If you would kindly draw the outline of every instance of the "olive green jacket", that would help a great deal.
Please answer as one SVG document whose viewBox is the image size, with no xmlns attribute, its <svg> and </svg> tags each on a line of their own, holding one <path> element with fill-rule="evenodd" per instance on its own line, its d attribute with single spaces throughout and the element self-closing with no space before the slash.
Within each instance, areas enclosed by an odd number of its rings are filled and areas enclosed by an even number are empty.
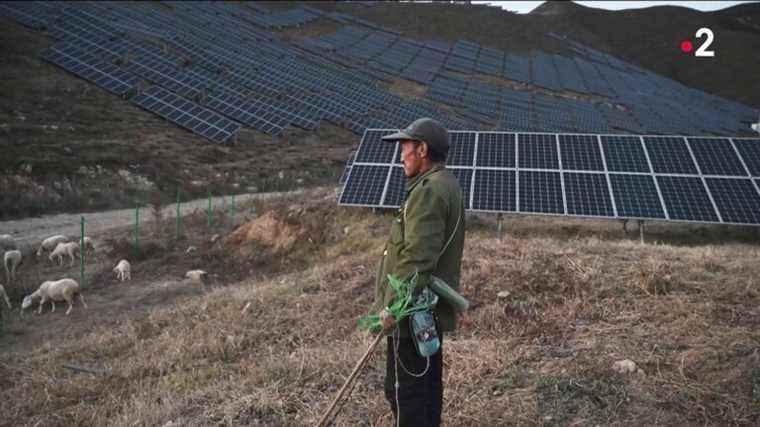
<svg viewBox="0 0 760 427">
<path fill-rule="evenodd" d="M 391 228 L 391 232 L 378 267 L 376 282 L 375 303 L 372 311 L 376 313 L 390 305 L 394 298 L 394 292 L 387 279 L 389 273 L 407 282 L 418 271 L 418 279 L 415 289 L 428 285 L 432 274 L 442 279 L 455 290 L 459 289 L 461 262 L 464 244 L 465 225 L 463 197 L 461 189 L 455 176 L 443 166 L 438 165 L 408 182 L 406 188 L 406 199 L 397 213 Z M 456 326 L 456 315 L 452 307 L 440 297 L 436 311 L 442 331 L 453 331 Z M 406 336 L 409 332 L 408 320 L 400 325 L 400 333 Z M 450 243 L 442 253 L 444 246 L 450 238 Z"/>
</svg>

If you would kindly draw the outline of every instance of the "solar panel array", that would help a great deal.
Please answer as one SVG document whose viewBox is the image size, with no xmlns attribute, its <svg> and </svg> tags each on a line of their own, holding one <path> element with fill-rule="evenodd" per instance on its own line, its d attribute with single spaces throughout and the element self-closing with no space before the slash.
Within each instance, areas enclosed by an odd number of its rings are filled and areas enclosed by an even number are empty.
<svg viewBox="0 0 760 427">
<path fill-rule="evenodd" d="M 463 191 L 468 211 L 501 212 L 607 218 L 645 219 L 734 224 L 760 224 L 760 138 L 735 138 L 536 133 L 452 131 L 450 135 L 450 149 L 446 165 L 456 176 Z M 345 179 L 345 185 L 338 202 L 343 205 L 397 208 L 405 197 L 403 168 L 399 161 L 399 144 L 380 141 L 381 136 L 398 131 L 394 129 L 367 129 Z"/>
<path fill-rule="evenodd" d="M 451 130 L 475 129 L 520 132 L 549 132 L 622 133 L 664 135 L 737 135 L 750 132 L 749 124 L 759 113 L 744 105 L 696 90 L 564 37 L 549 33 L 562 41 L 575 56 L 534 52 L 523 56 L 468 41 L 413 40 L 397 32 L 351 15 L 304 6 L 274 11 L 258 3 L 190 2 L 171 1 L 158 3 L 6 1 L 0 3 L 0 14 L 36 30 L 44 30 L 60 43 L 40 56 L 44 59 L 123 97 L 150 83 L 263 133 L 278 136 L 291 127 L 315 130 L 323 120 L 361 134 L 368 128 L 388 128 L 403 125 L 423 116 L 435 118 Z M 318 18 L 331 20 L 342 26 L 333 33 L 289 42 L 274 30 L 307 24 Z M 425 86 L 423 99 L 411 100 L 398 96 L 378 83 L 407 79 Z M 526 91 L 489 83 L 476 75 L 496 77 L 525 84 Z M 658 153 L 680 149 L 664 143 L 653 149 Z"/>
</svg>

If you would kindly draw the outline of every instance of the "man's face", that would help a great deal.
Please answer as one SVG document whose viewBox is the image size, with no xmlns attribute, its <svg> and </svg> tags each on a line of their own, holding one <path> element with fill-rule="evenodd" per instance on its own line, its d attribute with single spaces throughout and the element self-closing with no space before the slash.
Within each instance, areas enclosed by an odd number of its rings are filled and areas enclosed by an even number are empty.
<svg viewBox="0 0 760 427">
<path fill-rule="evenodd" d="M 417 143 L 412 140 L 401 140 L 401 159 L 406 177 L 411 178 L 419 174 L 421 170 L 423 162 L 423 158 L 421 152 L 424 148 L 422 143 Z"/>
</svg>

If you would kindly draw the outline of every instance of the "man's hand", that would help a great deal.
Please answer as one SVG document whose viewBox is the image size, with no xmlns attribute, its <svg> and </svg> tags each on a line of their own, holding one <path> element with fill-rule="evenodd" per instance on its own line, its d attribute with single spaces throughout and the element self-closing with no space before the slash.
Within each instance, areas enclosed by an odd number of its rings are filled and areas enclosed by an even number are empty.
<svg viewBox="0 0 760 427">
<path fill-rule="evenodd" d="M 396 322 L 395 319 L 389 310 L 385 307 L 379 314 L 381 324 L 383 328 L 383 331 L 387 333 L 389 331 L 394 327 Z"/>
</svg>

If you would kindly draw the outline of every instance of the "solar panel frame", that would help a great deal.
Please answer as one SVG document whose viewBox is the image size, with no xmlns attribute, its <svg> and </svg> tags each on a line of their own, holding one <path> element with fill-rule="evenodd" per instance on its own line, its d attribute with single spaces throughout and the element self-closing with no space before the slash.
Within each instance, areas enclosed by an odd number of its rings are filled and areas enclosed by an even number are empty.
<svg viewBox="0 0 760 427">
<path fill-rule="evenodd" d="M 240 124 L 226 118 L 222 115 L 204 108 L 169 91 L 159 86 L 151 86 L 130 99 L 131 102 L 147 110 L 162 116 L 178 125 L 217 143 L 227 143 L 237 132 L 241 128 Z"/>
<path fill-rule="evenodd" d="M 726 211 L 724 198 L 715 199 L 708 180 L 720 179 L 719 184 L 725 184 L 727 179 L 743 179 L 741 192 L 755 204 L 755 192 L 760 196 L 760 179 L 750 179 L 748 167 L 743 164 L 748 173 L 746 177 L 703 174 L 685 137 L 664 137 L 682 141 L 688 156 L 680 160 L 694 164 L 695 173 L 655 173 L 644 138 L 665 138 L 660 135 L 631 135 L 480 131 L 476 132 L 472 164 L 447 167 L 458 177 L 468 210 L 483 212 L 506 212 L 616 219 L 664 220 L 668 221 L 748 225 L 746 218 L 755 218 L 748 214 L 723 218 L 720 210 Z M 602 162 L 601 170 L 576 170 L 565 167 L 559 135 L 576 138 L 581 134 L 586 143 L 596 140 L 599 158 Z M 626 138 L 626 143 L 637 150 L 636 170 L 646 169 L 646 172 L 628 172 L 611 170 L 606 160 L 614 157 L 607 154 L 607 143 L 615 138 Z M 488 144 L 494 141 L 510 141 L 513 137 L 515 167 L 499 167 L 497 162 L 487 160 Z M 557 168 L 520 167 L 520 158 L 530 166 L 541 166 L 541 162 L 525 161 L 534 151 L 549 151 L 552 157 L 555 150 L 545 150 L 552 142 L 556 146 Z M 503 181 L 508 178 L 511 193 L 514 181 L 514 194 L 487 195 L 481 194 L 485 179 L 495 174 Z M 599 206 L 578 209 L 578 202 L 572 197 L 592 197 L 583 194 L 584 188 L 576 181 L 595 180 L 593 193 L 597 199 L 602 201 Z M 543 141 L 543 150 L 519 143 L 523 141 Z M 728 140 L 742 162 L 738 147 L 731 138 L 721 138 L 726 149 Z M 644 204 L 635 209 L 632 204 L 643 197 Z M 503 146 L 496 157 L 506 159 Z M 695 197 L 687 193 L 694 188 L 698 189 Z M 620 191 L 634 191 L 628 197 Z M 500 201 L 487 201 L 484 197 L 496 198 Z M 521 153 L 520 148 L 528 147 L 528 153 Z M 469 187 L 461 180 L 469 178 Z M 750 183 L 754 192 L 747 191 Z"/>
<path fill-rule="evenodd" d="M 384 198 L 387 187 L 391 166 L 389 165 L 376 165 L 358 164 L 354 163 L 349 171 L 339 203 L 344 205 L 370 207 L 378 207 Z M 349 202 L 345 200 L 351 195 L 354 188 L 361 197 L 359 202 Z M 372 192 L 360 193 L 364 189 Z M 382 180 L 376 179 L 381 177 Z"/>
<path fill-rule="evenodd" d="M 517 182 L 516 177 L 517 171 L 514 169 L 485 169 L 477 168 L 473 170 L 471 204 L 471 210 L 482 212 L 517 212 Z M 482 186 L 489 186 L 493 187 L 496 186 L 502 191 L 487 193 L 489 192 L 478 193 L 478 189 Z M 478 194 L 483 194 L 486 199 L 478 198 Z"/>
<path fill-rule="evenodd" d="M 670 219 L 679 219 L 694 222 L 722 222 L 713 201 L 712 202 L 705 183 L 701 177 L 693 176 L 657 175 L 656 180 L 662 192 L 662 195 L 669 214 Z"/>
<path fill-rule="evenodd" d="M 726 138 L 687 137 L 686 141 L 695 159 L 696 164 L 699 168 L 700 174 L 707 175 L 740 176 L 749 176 L 747 172 L 730 140 Z"/>
<path fill-rule="evenodd" d="M 515 146 L 517 139 L 515 133 L 483 132 L 478 133 L 478 142 L 476 154 L 477 160 L 474 164 L 475 167 L 495 167 L 516 168 Z"/>
<path fill-rule="evenodd" d="M 689 148 L 684 137 L 668 136 L 642 136 L 645 148 L 649 155 L 650 160 L 653 172 L 660 174 L 684 174 L 693 175 L 698 174 L 697 166 L 693 156 Z"/>
<path fill-rule="evenodd" d="M 471 132 L 449 131 L 449 150 L 446 162 L 446 166 L 472 166 L 474 162 L 476 134 L 476 132 Z"/>
<path fill-rule="evenodd" d="M 520 207 L 518 212 L 531 213 L 566 215 L 566 207 L 564 191 L 562 189 L 562 177 L 560 171 L 532 170 L 519 170 L 518 173 L 520 175 L 519 186 Z"/>
<path fill-rule="evenodd" d="M 357 152 L 355 163 L 364 163 L 387 164 L 393 163 L 397 155 L 397 149 L 398 143 L 393 144 L 384 142 L 380 139 L 382 136 L 397 132 L 399 129 L 366 129 L 362 137 L 360 145 Z M 365 155 L 364 152 L 370 152 Z"/>
<path fill-rule="evenodd" d="M 562 169 L 567 170 L 604 171 L 604 164 L 601 151 L 599 147 L 599 141 L 597 135 L 565 134 L 559 134 L 559 139 L 560 155 L 562 159 Z M 592 150 L 590 152 L 583 150 Z"/>
<path fill-rule="evenodd" d="M 722 221 L 730 223 L 749 224 L 756 224 L 760 223 L 760 193 L 755 182 L 751 179 L 747 178 L 706 178 L 706 184 L 715 204 Z M 751 220 L 742 220 L 750 217 Z"/>
<path fill-rule="evenodd" d="M 549 133 L 536 133 L 520 132 L 518 135 L 518 148 L 517 167 L 521 169 L 559 169 L 559 151 L 555 134 Z M 539 154 L 547 154 L 552 154 L 547 158 Z"/>
<path fill-rule="evenodd" d="M 732 145 L 733 145 L 746 169 L 749 174 L 754 177 L 760 177 L 760 138 L 731 138 Z"/>
<path fill-rule="evenodd" d="M 609 189 L 607 174 L 594 172 L 584 173 L 566 171 L 562 173 L 565 198 L 565 209 L 567 215 L 590 217 L 614 217 L 615 213 Z M 610 212 L 606 215 L 602 212 Z"/>
<path fill-rule="evenodd" d="M 381 207 L 400 207 L 406 196 L 406 179 L 403 167 L 392 166 L 388 177 L 388 181 L 382 197 Z"/>
</svg>

